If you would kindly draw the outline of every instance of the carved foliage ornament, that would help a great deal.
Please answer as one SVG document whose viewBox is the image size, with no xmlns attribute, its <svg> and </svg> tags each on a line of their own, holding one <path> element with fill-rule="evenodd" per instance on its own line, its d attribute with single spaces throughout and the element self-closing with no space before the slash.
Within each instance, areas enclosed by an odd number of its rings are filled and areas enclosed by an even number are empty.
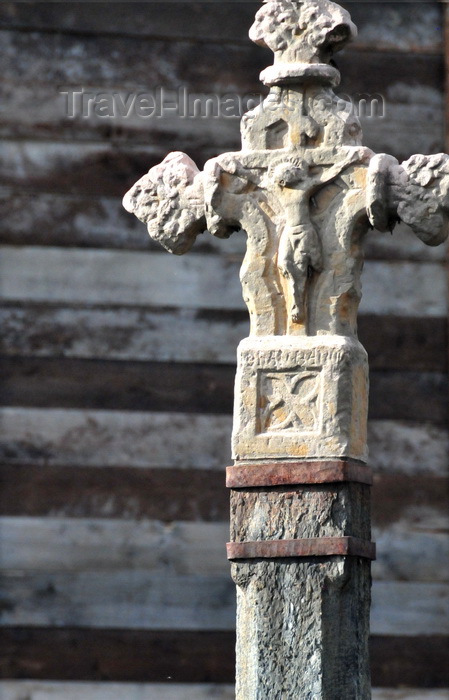
<svg viewBox="0 0 449 700">
<path fill-rule="evenodd" d="M 437 245 L 447 238 L 449 199 L 449 163 L 447 155 L 415 155 L 402 164 L 388 154 L 377 155 L 361 145 L 361 127 L 349 104 L 343 111 L 333 89 L 341 77 L 331 62 L 332 56 L 357 34 L 348 12 L 329 0 L 267 0 L 258 12 L 249 36 L 258 44 L 270 47 L 275 55 L 274 65 L 262 72 L 261 79 L 271 88 L 263 103 L 243 116 L 241 128 L 243 149 L 209 160 L 201 173 L 187 154 L 171 153 L 145 176 L 124 196 L 124 207 L 147 224 L 150 235 L 172 253 L 187 253 L 198 235 L 206 231 L 224 239 L 241 228 L 247 233 L 247 251 L 241 273 L 243 296 L 251 315 L 251 335 L 356 335 L 356 316 L 361 294 L 360 276 L 363 264 L 362 243 L 366 232 L 373 227 L 380 231 L 392 230 L 398 221 L 405 221 L 426 244 Z"/>
</svg>

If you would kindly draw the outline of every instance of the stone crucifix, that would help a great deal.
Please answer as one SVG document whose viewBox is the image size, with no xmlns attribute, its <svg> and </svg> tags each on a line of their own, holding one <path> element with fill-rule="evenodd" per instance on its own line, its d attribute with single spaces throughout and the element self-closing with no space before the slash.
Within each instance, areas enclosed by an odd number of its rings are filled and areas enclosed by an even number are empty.
<svg viewBox="0 0 449 700">
<path fill-rule="evenodd" d="M 348 12 L 328 0 L 265 0 L 250 31 L 251 40 L 274 51 L 274 64 L 262 72 L 261 80 L 271 89 L 264 102 L 242 118 L 242 150 L 209 160 L 201 173 L 187 154 L 171 153 L 126 194 L 123 206 L 148 225 L 150 235 L 172 253 L 185 254 L 203 231 L 225 239 L 241 228 L 247 233 L 247 250 L 240 275 L 251 322 L 251 335 L 239 344 L 233 437 L 233 465 L 227 469 L 227 484 L 231 491 L 231 540 L 227 549 L 237 590 L 237 700 L 365 700 L 371 697 L 368 655 L 370 592 L 370 560 L 375 556 L 370 531 L 370 475 L 366 442 L 368 373 L 367 354 L 357 339 L 357 311 L 361 296 L 362 242 L 369 229 L 392 230 L 398 221 L 406 222 L 425 243 L 434 246 L 446 240 L 449 205 L 449 156 L 414 156 L 402 164 L 386 154 L 377 155 L 361 145 L 361 128 L 353 109 L 333 92 L 341 79 L 331 57 L 357 34 Z"/>
</svg>

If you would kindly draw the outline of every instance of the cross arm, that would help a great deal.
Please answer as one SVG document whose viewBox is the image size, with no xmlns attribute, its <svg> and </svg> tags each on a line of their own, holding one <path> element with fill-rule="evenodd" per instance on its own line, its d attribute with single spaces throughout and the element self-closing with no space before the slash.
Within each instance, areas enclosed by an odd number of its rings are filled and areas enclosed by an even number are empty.
<svg viewBox="0 0 449 700">
<path fill-rule="evenodd" d="M 232 154 L 225 154 L 207 162 L 204 171 L 200 171 L 192 159 L 183 152 L 172 152 L 159 164 L 150 169 L 127 193 L 122 201 L 125 209 L 146 224 L 150 236 L 170 252 L 179 255 L 189 252 L 198 235 L 208 230 L 214 235 L 221 238 L 228 238 L 233 231 L 240 229 L 237 212 L 238 207 L 229 206 L 229 217 L 217 212 L 217 204 L 222 210 L 222 195 L 226 192 L 230 200 L 244 191 L 248 186 L 248 178 L 244 176 L 244 170 Z"/>
<path fill-rule="evenodd" d="M 370 160 L 367 182 L 367 210 L 370 221 L 374 228 L 381 231 L 392 230 L 396 222 L 401 221 L 409 225 L 416 235 L 427 245 L 436 246 L 445 241 L 449 232 L 449 156 L 441 153 L 434 155 L 415 155 L 401 164 L 394 158 L 385 154 L 379 154 Z"/>
<path fill-rule="evenodd" d="M 186 154 L 179 152 L 172 152 L 161 163 L 153 167 L 128 191 L 123 200 L 123 204 L 126 210 L 133 214 L 147 226 L 150 236 L 166 248 L 169 252 L 180 255 L 190 250 L 198 235 L 207 229 L 204 193 L 204 175 Z"/>
</svg>

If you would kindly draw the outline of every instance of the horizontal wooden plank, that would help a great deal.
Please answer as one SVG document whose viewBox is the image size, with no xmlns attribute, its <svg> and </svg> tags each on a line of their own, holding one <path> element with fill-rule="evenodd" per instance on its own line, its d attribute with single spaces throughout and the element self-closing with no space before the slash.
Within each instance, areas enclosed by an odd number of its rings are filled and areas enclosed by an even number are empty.
<svg viewBox="0 0 449 700">
<path fill-rule="evenodd" d="M 2 250 L 0 266 L 1 283 L 0 294 L 6 300 L 62 301 L 71 303 L 104 304 L 129 304 L 139 306 L 172 306 L 181 305 L 185 307 L 244 309 L 239 278 L 239 263 L 216 256 L 188 255 L 181 257 L 160 253 L 49 248 L 17 248 L 6 246 Z"/>
<path fill-rule="evenodd" d="M 42 357 L 69 357 L 83 359 L 201 362 L 235 363 L 237 347 L 241 339 L 249 335 L 249 322 L 247 311 L 214 311 L 172 308 L 112 307 L 85 308 L 50 305 L 30 305 L 23 303 L 0 306 L 0 321 L 3 331 L 0 341 L 0 353 L 7 355 L 32 355 Z M 426 367 L 432 369 L 442 369 L 440 345 L 445 356 L 444 331 L 446 322 L 442 319 L 424 319 L 423 324 L 429 323 L 428 341 L 424 344 L 430 346 L 428 352 L 423 347 L 423 357 L 427 357 Z M 412 319 L 412 324 L 421 338 L 420 321 Z M 390 335 L 401 324 L 392 318 Z M 404 332 L 411 322 L 406 318 Z M 410 328 L 407 337 L 414 336 Z"/>
<path fill-rule="evenodd" d="M 145 572 L 149 575 L 211 576 L 228 578 L 229 572 L 224 546 L 229 537 L 228 512 L 218 513 L 227 522 L 199 523 L 173 520 L 165 513 L 160 520 L 123 520 L 97 517 L 76 519 L 61 513 L 59 517 L 26 517 L 22 514 L 1 518 L 2 538 L 2 566 L 4 573 L 17 571 L 42 573 L 119 572 L 128 564 L 129 571 Z M 378 497 L 375 493 L 373 505 L 375 527 L 373 537 L 378 542 L 378 556 L 373 565 L 373 576 L 376 581 L 392 581 L 422 583 L 449 583 L 449 539 L 446 534 L 448 526 L 448 513 L 428 504 L 402 515 L 399 507 L 396 521 L 388 527 L 380 527 L 377 521 Z M 158 498 L 157 491 L 151 498 Z"/>
<path fill-rule="evenodd" d="M 392 86 L 400 87 L 407 89 L 418 87 L 418 95 L 423 87 L 434 90 L 435 94 L 444 92 L 444 58 L 442 53 L 438 55 L 426 54 L 420 55 L 404 52 L 397 54 L 393 52 L 361 51 L 354 49 L 348 49 L 336 55 L 334 59 L 341 73 L 342 80 L 337 92 L 349 93 L 353 90 L 360 93 L 381 94 L 389 97 L 392 103 L 401 103 L 405 93 L 394 94 L 394 89 L 391 93 L 384 94 Z M 409 60 L 414 65 L 406 67 Z M 382 5 L 376 10 L 382 13 Z M 370 71 L 365 72 L 368 66 L 372 67 Z"/>
<path fill-rule="evenodd" d="M 427 525 L 428 531 L 419 532 L 419 527 L 411 517 L 396 523 L 390 527 L 382 529 L 375 527 L 373 531 L 373 537 L 376 541 L 378 556 L 373 565 L 373 576 L 376 581 L 375 585 L 376 595 L 380 595 L 379 591 L 380 581 L 426 582 L 428 584 L 449 583 L 449 547 L 447 506 L 445 513 L 436 512 L 430 507 L 427 512 L 428 520 L 423 513 L 417 513 L 417 519 L 421 517 L 421 525 L 424 529 Z M 439 520 L 443 526 L 441 532 L 430 532 L 431 527 Z M 392 618 L 390 632 L 396 623 Z M 442 486 L 447 492 L 448 482 Z M 397 605 L 398 598 L 390 604 Z M 431 593 L 423 591 L 424 596 Z M 377 505 L 374 500 L 374 510 Z M 413 609 L 416 603 L 411 603 Z M 406 530 L 407 526 L 411 529 Z"/>
<path fill-rule="evenodd" d="M 102 409 L 141 411 L 231 414 L 233 409 L 235 366 L 205 364 L 103 361 L 95 360 L 1 356 L 0 360 L 2 368 L 2 386 L 1 405 L 21 407 Z M 448 376 L 442 373 L 373 370 L 370 374 L 371 385 L 369 411 L 372 419 L 420 421 L 446 425 L 448 415 L 447 395 L 448 387 Z"/>
<path fill-rule="evenodd" d="M 90 700 L 144 700 L 212 700 L 235 700 L 235 690 L 233 685 L 199 684 L 181 684 L 171 682 L 170 676 L 165 684 L 137 684 L 129 683 L 125 684 L 100 682 L 94 683 L 74 683 L 22 681 L 6 681 L 0 682 L 0 697 L 4 700 L 36 700 Z M 423 696 L 423 700 L 439 700 L 442 696 L 438 693 Z M 387 700 L 388 695 L 380 695 L 379 700 Z M 378 700 L 375 694 L 373 700 Z"/>
<path fill-rule="evenodd" d="M 122 198 L 124 194 L 142 174 L 162 160 L 169 150 L 182 150 L 186 142 L 178 141 L 175 134 L 166 134 L 165 143 L 162 135 L 158 134 L 157 141 L 147 138 L 145 144 L 133 145 L 116 142 L 108 143 L 78 143 L 67 140 L 61 143 L 42 141 L 3 141 L 0 156 L 0 185 L 15 186 L 31 192 L 52 192 L 70 195 L 91 195 Z M 209 142 L 196 148 L 194 143 L 189 151 L 192 158 L 200 165 L 214 154 Z"/>
<path fill-rule="evenodd" d="M 231 632 L 146 631 L 69 629 L 12 627 L 3 629 L 0 640 L 1 660 L 1 673 L 3 678 L 30 678 L 48 680 L 123 681 L 209 683 L 232 683 L 234 679 L 235 651 L 235 635 Z M 375 686 L 411 688 L 449 688 L 449 670 L 446 663 L 448 644 L 448 637 L 426 635 L 418 638 L 390 637 L 371 637 L 372 680 Z"/>
<path fill-rule="evenodd" d="M 161 246 L 152 240 L 147 233 L 145 226 L 122 208 L 121 197 L 100 197 L 28 192 L 20 188 L 0 187 L 0 243 L 16 245 L 32 245 L 95 248 L 111 248 L 137 250 L 161 250 Z M 399 224 L 394 231 L 394 235 L 371 232 L 367 235 L 364 246 L 367 259 L 389 259 L 425 261 L 446 261 L 447 246 L 430 247 L 421 242 L 405 224 Z M 218 253 L 227 256 L 243 256 L 246 248 L 246 236 L 234 234 L 230 239 L 224 240 L 208 235 L 198 236 L 193 252 Z"/>
<path fill-rule="evenodd" d="M 98 250 L 2 246 L 0 262 L 0 297 L 7 301 L 26 301 L 93 305 L 174 306 L 194 308 L 240 310 L 245 309 L 239 279 L 240 259 L 215 255 L 187 255 L 180 257 L 162 253 Z M 366 261 L 362 282 L 364 294 L 360 308 L 361 314 L 372 314 L 423 317 L 447 317 L 448 305 L 446 265 L 435 263 Z"/>
<path fill-rule="evenodd" d="M 86 519 L 6 517 L 1 519 L 2 540 L 1 544 L 3 573 L 13 576 L 15 572 L 47 574 L 85 573 L 122 574 L 127 566 L 131 579 L 134 574 L 141 579 L 144 575 L 159 577 L 162 582 L 164 574 L 171 578 L 196 576 L 230 580 L 230 566 L 226 556 L 225 544 L 229 538 L 229 523 L 162 522 L 153 520 Z M 86 589 L 85 596 L 88 600 L 91 592 Z"/>
<path fill-rule="evenodd" d="M 139 86 L 147 89 L 161 85 L 175 90 L 181 85 L 199 91 L 229 92 L 242 90 L 250 92 L 259 87 L 259 73 L 268 63 L 273 55 L 248 41 L 242 46 L 236 43 L 209 41 L 207 37 L 202 38 L 200 52 L 197 41 L 175 41 L 153 38 L 150 43 L 146 37 L 135 36 L 131 37 L 110 35 L 27 32 L 0 30 L 0 44 L 3 56 L 2 84 L 20 81 L 20 85 L 44 84 L 56 86 L 79 85 L 86 86 L 124 88 Z M 429 73 L 429 68 L 420 68 L 423 63 L 417 56 L 417 77 Z M 428 62 L 434 64 L 440 57 L 427 56 Z"/>
<path fill-rule="evenodd" d="M 249 43 L 248 32 L 260 3 L 247 0 L 236 9 L 234 2 L 227 0 L 223 2 L 199 2 L 177 1 L 163 2 L 152 1 L 149 9 L 149 2 L 133 2 L 132 12 L 129 11 L 129 4 L 125 2 L 114 2 L 107 14 L 99 3 L 71 2 L 69 8 L 65 8 L 58 3 L 46 2 L 31 3 L 27 13 L 21 6 L 14 3 L 4 2 L 0 12 L 0 27 L 12 30 L 75 33 L 102 35 L 112 35 L 155 38 L 188 39 L 196 42 L 202 37 L 213 40 Z M 429 12 L 424 15 L 428 19 L 433 13 Z M 394 16 L 403 15 L 398 9 Z"/>
<path fill-rule="evenodd" d="M 107 468 L 103 467 L 37 466 L 18 464 L 2 464 L 0 468 L 0 515 L 8 516 L 88 518 L 146 518 L 168 523 L 177 520 L 206 522 L 227 521 L 229 516 L 229 494 L 225 488 L 224 474 L 212 469 L 148 469 L 125 467 Z M 376 576 L 383 577 L 423 580 L 445 580 L 447 569 L 442 548 L 448 545 L 444 530 L 448 528 L 448 479 L 428 476 L 411 476 L 397 475 L 376 475 L 373 497 L 373 521 L 376 527 L 376 537 L 382 544 L 384 556 Z M 415 563 L 414 556 L 418 549 L 422 554 Z M 399 557 L 405 561 L 399 567 Z"/>
<path fill-rule="evenodd" d="M 138 629 L 233 630 L 235 626 L 235 586 L 230 576 L 215 576 L 155 574 L 144 571 L 126 568 L 120 571 L 108 572 L 29 573 L 21 571 L 4 573 L 1 590 L 2 600 L 1 624 L 7 626 L 26 625 L 67 627 L 65 626 Z M 379 581 L 374 584 L 372 592 L 371 630 L 374 635 L 403 635 L 412 637 L 417 635 L 449 633 L 449 590 L 447 584 Z"/>
<path fill-rule="evenodd" d="M 449 630 L 449 588 L 447 584 L 433 583 L 421 583 L 405 582 L 407 583 L 377 581 L 373 585 L 372 593 L 371 624 L 370 628 L 373 635 L 403 635 L 410 636 L 430 634 L 447 634 Z"/>
<path fill-rule="evenodd" d="M 448 327 L 447 320 L 442 318 L 427 318 L 423 317 L 414 319 L 410 317 L 369 315 L 360 314 L 358 322 L 358 335 L 363 346 L 367 349 L 369 357 L 369 364 L 372 369 L 399 369 L 447 372 L 448 364 Z"/>
<path fill-rule="evenodd" d="M 148 2 L 134 2 L 132 14 L 125 2 L 115 2 L 107 14 L 98 3 L 71 2 L 69 8 L 64 8 L 58 3 L 29 3 L 26 9 L 19 3 L 3 2 L 0 8 L 0 27 L 25 31 L 66 32 L 125 35 L 194 40 L 203 37 L 213 40 L 248 43 L 248 31 L 260 3 L 248 1 L 241 3 L 236 11 L 234 2 L 205 2 L 200 3 L 186 2 L 152 2 L 152 12 L 148 11 Z M 353 21 L 357 24 L 359 32 L 355 45 L 359 48 L 374 48 L 378 50 L 408 50 L 416 52 L 437 53 L 442 52 L 441 21 L 441 9 L 436 2 L 415 3 L 409 2 L 350 2 L 341 2 L 351 13 Z"/>
<path fill-rule="evenodd" d="M 250 333 L 247 311 L 213 311 L 172 308 L 134 308 L 74 307 L 62 305 L 30 304 L 23 302 L 18 304 L 10 303 L 0 307 L 0 323 L 2 330 L 0 341 L 0 353 L 6 355 L 31 355 L 39 357 L 63 357 L 83 359 L 235 363 L 237 344 Z M 371 369 L 395 369 L 446 372 L 448 363 L 448 327 L 446 319 L 436 317 L 422 318 L 366 315 L 359 318 L 359 339 L 368 351 Z"/>
<path fill-rule="evenodd" d="M 1 460 L 10 462 L 40 465 L 92 467 L 158 467 L 210 469 L 223 470 L 231 461 L 230 445 L 232 425 L 232 416 L 221 416 L 194 414 L 103 411 L 5 408 L 0 410 L 1 446 Z M 439 451 L 444 452 L 445 445 L 443 436 L 435 437 L 436 430 L 427 437 L 422 438 L 428 446 L 439 445 Z"/>
<path fill-rule="evenodd" d="M 447 457 L 449 450 L 449 433 L 446 426 L 438 427 L 430 424 L 410 423 L 398 421 L 376 420 L 368 420 L 368 428 L 369 460 L 375 471 L 390 474 L 403 474 L 414 476 L 431 474 L 442 477 L 447 477 L 448 470 Z"/>
<path fill-rule="evenodd" d="M 373 96 L 383 96 L 381 101 L 383 108 L 377 117 L 360 114 L 364 137 L 364 144 L 378 152 L 390 153 L 403 161 L 414 153 L 429 153 L 445 151 L 444 128 L 444 66 L 438 58 L 432 59 L 428 56 L 423 56 L 418 59 L 416 76 L 408 78 L 406 69 L 389 53 L 373 55 L 369 53 L 360 63 L 359 57 L 349 52 L 337 56 L 337 63 L 342 75 L 342 85 L 337 91 L 350 96 L 357 105 L 357 95 L 363 93 Z M 370 60 L 375 61 L 376 65 L 375 71 L 366 63 Z M 388 73 L 388 82 L 381 78 Z M 414 58 L 409 58 L 414 64 Z"/>
<path fill-rule="evenodd" d="M 21 191 L 13 188 L 0 187 L 0 210 L 2 217 L 0 228 L 0 241 L 7 244 L 107 248 L 123 248 L 145 250 L 158 249 L 149 236 L 143 224 L 124 210 L 120 197 L 94 197 Z M 202 236 L 197 241 L 195 249 L 205 240 L 215 241 L 213 237 Z M 234 236 L 227 242 L 232 244 L 238 237 Z"/>
<path fill-rule="evenodd" d="M 225 365 L 200 365 L 187 363 L 105 362 L 99 361 L 44 358 L 20 358 L 2 357 L 0 361 L 2 368 L 2 393 L 0 400 L 4 405 L 14 406 L 107 409 L 119 410 L 156 411 L 226 414 L 232 414 L 235 366 Z"/>
<path fill-rule="evenodd" d="M 401 223 L 396 226 L 392 235 L 388 233 L 380 233 L 376 231 L 369 232 L 364 241 L 364 248 L 367 259 L 389 260 L 432 261 L 444 261 L 447 257 L 447 243 L 436 247 L 431 247 L 426 245 L 415 236 L 411 230 L 405 224 Z"/>
<path fill-rule="evenodd" d="M 128 700 L 212 700 L 235 700 L 235 686 L 228 684 L 215 685 L 207 684 L 182 684 L 169 682 L 164 684 L 133 684 L 107 683 L 103 682 L 91 683 L 84 682 L 72 683 L 36 681 L 1 681 L 0 686 L 0 697 L 4 700 L 24 700 L 25 695 L 28 700 L 87 700 L 123 700 L 124 696 Z M 374 688 L 372 692 L 372 700 L 447 700 L 449 689 L 435 690 L 415 690 L 411 689 L 401 690 L 385 688 Z"/>
<path fill-rule="evenodd" d="M 4 214 L 0 226 L 0 242 L 16 245 L 35 245 L 92 248 L 102 248 L 163 251 L 162 246 L 149 237 L 145 225 L 122 207 L 122 197 L 83 196 L 52 193 L 29 192 L 0 186 L 0 213 Z M 402 233 L 393 237 L 380 234 L 376 236 L 376 245 L 382 257 L 389 257 L 389 252 L 383 253 L 386 243 L 399 253 L 390 253 L 394 257 L 407 257 L 408 251 L 419 260 L 429 253 L 440 261 L 444 259 L 443 247 L 431 248 L 423 244 L 414 236 L 406 233 L 402 225 Z M 243 258 L 246 246 L 246 236 L 234 234 L 230 239 L 224 240 L 208 235 L 199 236 L 195 244 L 194 252 L 215 253 Z M 147 160 L 140 174 L 149 168 Z"/>
<path fill-rule="evenodd" d="M 407 50 L 415 52 L 439 53 L 442 39 L 440 35 L 442 24 L 442 6 L 435 2 L 389 2 L 384 0 L 368 2 L 353 0 L 345 1 L 341 3 L 350 13 L 359 30 L 359 34 L 354 44 L 357 48 L 364 49 L 372 48 L 379 51 L 403 51 Z"/>
<path fill-rule="evenodd" d="M 235 634 L 231 631 L 192 632 L 183 630 L 165 631 L 104 630 L 12 627 L 3 629 L 0 638 L 0 670 L 2 678 L 24 678 L 65 680 L 126 681 L 209 683 L 233 682 L 235 663 Z"/>
<path fill-rule="evenodd" d="M 58 467 L 0 464 L 0 515 L 17 516 L 49 516 L 77 518 L 148 518 L 163 521 L 183 520 L 204 522 L 226 520 L 229 513 L 229 494 L 226 488 L 223 463 L 223 472 L 217 474 L 217 470 L 177 468 L 152 469 L 125 467 L 106 468 L 102 467 Z"/>
<path fill-rule="evenodd" d="M 232 425 L 232 416 L 170 413 L 151 413 L 72 409 L 9 408 L 0 408 L 0 460 L 6 464 L 55 467 L 82 467 L 189 468 L 219 470 L 230 464 L 230 441 Z M 376 472 L 423 477 L 432 476 L 442 478 L 447 477 L 447 455 L 449 451 L 449 435 L 446 426 L 438 426 L 427 423 L 407 423 L 399 421 L 384 421 L 369 420 L 368 425 L 370 456 L 370 463 Z M 382 520 L 388 522 L 388 517 L 385 513 Z"/>
<path fill-rule="evenodd" d="M 424 474 L 379 473 L 375 468 L 374 473 L 374 482 L 372 490 L 373 504 L 373 517 L 375 525 L 385 533 L 392 532 L 392 528 L 398 532 L 402 528 L 404 533 L 413 534 L 415 531 L 424 535 L 433 530 L 443 533 L 445 529 L 449 529 L 449 473 L 442 477 L 432 476 L 431 470 Z M 422 456 L 424 462 L 426 458 L 425 452 Z M 443 568 L 448 563 L 444 561 Z"/>
<path fill-rule="evenodd" d="M 398 316 L 415 315 L 420 317 L 447 315 L 447 284 L 445 280 L 446 272 L 445 267 L 430 263 L 382 262 L 378 261 L 368 261 L 365 266 L 362 281 L 363 297 L 360 306 L 360 314 L 390 314 Z"/>
<path fill-rule="evenodd" d="M 442 92 L 436 89 L 423 86 L 412 88 L 407 88 L 399 81 L 381 93 L 384 97 L 384 118 L 360 118 L 364 136 L 363 143 L 374 151 L 393 154 L 400 161 L 406 160 L 415 153 L 432 153 L 445 152 Z"/>
<path fill-rule="evenodd" d="M 175 575 L 166 573 L 159 575 L 124 567 L 121 571 L 108 572 L 32 573 L 4 573 L 1 589 L 2 609 L 0 624 L 8 626 L 20 625 L 89 627 L 139 629 L 232 630 L 235 626 L 235 586 L 230 576 Z M 441 625 L 441 619 L 434 619 L 439 610 L 425 597 L 425 592 L 421 591 L 424 609 L 410 625 L 405 619 L 399 620 L 397 627 L 398 632 L 405 627 L 412 630 L 420 629 L 420 620 L 438 632 Z"/>
<path fill-rule="evenodd" d="M 445 661 L 449 650 L 449 641 L 447 637 L 427 635 L 413 639 L 396 636 L 373 636 L 370 641 L 371 673 L 373 684 L 403 688 L 406 694 L 405 688 L 448 688 L 449 669 Z"/>
<path fill-rule="evenodd" d="M 448 378 L 446 374 L 422 372 L 423 373 L 377 371 L 370 371 L 369 415 L 372 419 L 383 420 L 388 419 L 393 420 L 420 421 L 447 425 L 449 413 L 447 404 Z"/>
</svg>

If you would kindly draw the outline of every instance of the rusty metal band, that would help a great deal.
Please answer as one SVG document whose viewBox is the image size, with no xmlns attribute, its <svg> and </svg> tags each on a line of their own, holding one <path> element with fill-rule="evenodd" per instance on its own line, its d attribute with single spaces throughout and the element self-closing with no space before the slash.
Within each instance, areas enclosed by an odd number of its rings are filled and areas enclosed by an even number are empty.
<svg viewBox="0 0 449 700">
<path fill-rule="evenodd" d="M 376 556 L 376 545 L 372 542 L 349 536 L 342 537 L 331 537 L 285 540 L 272 540 L 245 542 L 232 542 L 227 544 L 227 556 L 229 560 L 287 558 L 319 557 L 334 556 L 354 556 L 374 560 Z"/>
<path fill-rule="evenodd" d="M 228 488 L 237 489 L 256 487 L 267 487 L 287 485 L 300 485 L 342 482 L 354 482 L 372 485 L 372 473 L 371 468 L 364 464 L 353 460 L 323 460 L 321 461 L 275 462 L 238 465 L 227 467 L 226 484 Z"/>
</svg>

